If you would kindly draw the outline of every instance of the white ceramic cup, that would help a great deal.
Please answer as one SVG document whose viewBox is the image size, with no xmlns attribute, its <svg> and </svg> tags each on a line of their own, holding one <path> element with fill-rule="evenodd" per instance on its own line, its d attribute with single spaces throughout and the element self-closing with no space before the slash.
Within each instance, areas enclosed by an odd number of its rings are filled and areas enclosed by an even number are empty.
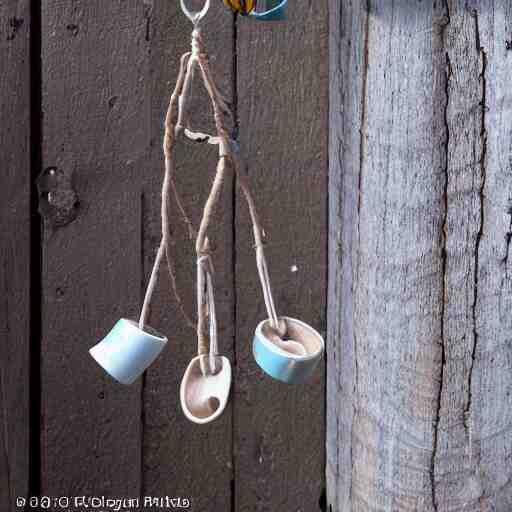
<svg viewBox="0 0 512 512">
<path fill-rule="evenodd" d="M 147 325 L 143 331 L 136 322 L 126 319 L 120 319 L 106 337 L 89 351 L 91 355 L 102 368 L 120 383 L 128 385 L 133 383 L 154 361 L 167 343 L 167 338 L 148 326 Z"/>
</svg>

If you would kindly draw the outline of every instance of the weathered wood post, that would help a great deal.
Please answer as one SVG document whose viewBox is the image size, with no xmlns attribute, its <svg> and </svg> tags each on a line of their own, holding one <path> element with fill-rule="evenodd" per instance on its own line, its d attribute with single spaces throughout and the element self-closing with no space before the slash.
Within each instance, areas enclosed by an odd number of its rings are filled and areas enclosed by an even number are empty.
<svg viewBox="0 0 512 512">
<path fill-rule="evenodd" d="M 358 2 L 330 0 L 330 260 L 328 338 L 327 498 L 331 511 L 511 511 L 512 505 L 512 286 L 510 250 L 512 210 L 512 111 L 512 4 L 506 0 L 421 2 L 380 0 Z"/>
</svg>

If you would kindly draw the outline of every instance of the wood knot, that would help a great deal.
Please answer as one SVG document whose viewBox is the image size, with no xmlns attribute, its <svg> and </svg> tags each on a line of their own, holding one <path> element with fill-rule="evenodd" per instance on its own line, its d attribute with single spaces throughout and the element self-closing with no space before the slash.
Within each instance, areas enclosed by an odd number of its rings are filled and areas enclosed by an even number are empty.
<svg viewBox="0 0 512 512">
<path fill-rule="evenodd" d="M 79 206 L 79 200 L 72 183 L 72 174 L 59 169 L 55 167 L 48 167 L 41 172 L 36 181 L 39 199 L 39 212 L 45 221 L 55 228 L 63 227 L 73 221 L 77 217 Z"/>
<path fill-rule="evenodd" d="M 19 30 L 23 25 L 24 24 L 24 20 L 22 18 L 12 17 L 8 19 L 9 32 L 7 36 L 7 41 L 11 41 L 14 40 Z"/>
</svg>

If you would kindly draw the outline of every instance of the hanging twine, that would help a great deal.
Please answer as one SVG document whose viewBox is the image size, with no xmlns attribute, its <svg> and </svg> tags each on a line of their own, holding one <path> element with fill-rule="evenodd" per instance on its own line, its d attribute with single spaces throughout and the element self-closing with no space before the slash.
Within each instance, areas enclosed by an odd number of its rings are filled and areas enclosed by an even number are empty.
<svg viewBox="0 0 512 512">
<path fill-rule="evenodd" d="M 174 142 L 173 118 L 175 117 L 179 99 L 185 77 L 185 68 L 187 60 L 192 53 L 188 52 L 182 56 L 176 86 L 171 96 L 165 122 L 165 130 L 163 147 L 165 159 L 165 170 L 162 188 L 162 201 L 161 214 L 162 236 L 161 243 L 155 260 L 146 292 L 139 321 L 139 326 L 142 330 L 148 321 L 151 300 L 157 283 L 159 269 L 164 255 L 166 256 L 170 280 L 174 295 L 181 313 L 190 327 L 195 329 L 195 324 L 187 313 L 177 287 L 176 277 L 171 253 L 170 218 L 170 193 L 172 192 L 183 220 L 188 228 L 190 238 L 195 238 L 195 231 L 191 222 L 187 215 L 180 197 L 177 191 L 175 179 L 175 165 L 173 152 Z"/>
<path fill-rule="evenodd" d="M 228 166 L 233 169 L 248 206 L 252 223 L 256 254 L 256 261 L 270 324 L 279 336 L 284 336 L 286 329 L 284 322 L 278 319 L 273 298 L 264 251 L 264 238 L 258 215 L 245 175 L 243 174 L 236 143 L 230 138 L 226 118 L 232 119 L 232 115 L 227 103 L 217 88 L 212 76 L 199 27 L 196 23 L 192 36 L 192 51 L 183 55 L 175 89 L 171 96 L 165 122 L 164 144 L 165 170 L 162 191 L 162 238 L 146 293 L 139 323 L 141 329 L 146 324 L 152 295 L 156 284 L 159 268 L 165 255 L 171 281 L 172 289 L 180 310 L 189 325 L 197 329 L 198 347 L 198 355 L 210 354 L 209 363 L 210 368 L 202 367 L 203 373 L 216 371 L 216 358 L 218 354 L 217 329 L 214 300 L 213 269 L 210 246 L 207 233 L 220 197 Z M 213 183 L 204 208 L 199 228 L 196 232 L 185 210 L 176 185 L 175 158 L 174 154 L 177 137 L 181 135 L 195 141 L 219 145 L 219 158 Z M 181 217 L 188 229 L 189 237 L 196 239 L 195 247 L 197 258 L 197 327 L 186 312 L 177 288 L 175 272 L 171 249 L 170 209 L 171 195 L 178 208 Z M 213 108 L 216 136 L 193 131 L 188 127 L 186 107 L 190 92 L 192 79 L 198 68 Z M 208 323 L 210 328 L 208 334 L 206 327 Z"/>
</svg>

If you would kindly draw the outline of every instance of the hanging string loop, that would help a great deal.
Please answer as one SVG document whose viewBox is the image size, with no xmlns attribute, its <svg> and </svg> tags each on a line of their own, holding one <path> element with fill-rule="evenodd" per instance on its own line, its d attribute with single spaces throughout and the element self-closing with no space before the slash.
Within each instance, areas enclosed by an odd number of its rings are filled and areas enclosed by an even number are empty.
<svg viewBox="0 0 512 512">
<path fill-rule="evenodd" d="M 207 13 L 209 9 L 210 5 L 210 0 L 205 0 L 203 7 L 200 11 L 190 11 L 186 5 L 185 0 L 180 0 L 181 9 L 187 18 L 192 22 L 195 27 L 197 27 L 202 19 Z"/>
</svg>

